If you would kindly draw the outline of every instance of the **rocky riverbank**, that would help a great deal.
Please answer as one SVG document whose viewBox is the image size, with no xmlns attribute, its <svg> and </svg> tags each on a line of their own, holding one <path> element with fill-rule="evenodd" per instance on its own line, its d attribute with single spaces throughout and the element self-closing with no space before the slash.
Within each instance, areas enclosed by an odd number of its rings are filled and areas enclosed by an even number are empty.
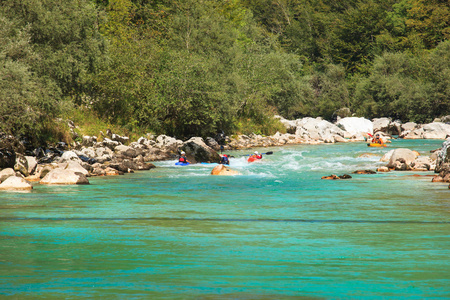
<svg viewBox="0 0 450 300">
<path fill-rule="evenodd" d="M 304 118 L 296 120 L 287 120 L 277 116 L 285 126 L 287 133 L 277 133 L 272 136 L 264 136 L 255 134 L 230 136 L 221 135 L 204 139 L 197 137 L 184 141 L 163 135 L 158 136 L 148 135 L 130 143 L 129 138 L 108 132 L 108 136 L 101 139 L 94 136 L 83 136 L 82 142 L 71 145 L 60 143 L 54 147 L 46 149 L 31 149 L 24 143 L 10 136 L 0 136 L 0 189 L 32 189 L 31 181 L 43 184 L 88 184 L 90 176 L 111 176 L 155 168 L 152 162 L 156 161 L 177 159 L 180 151 L 185 151 L 189 160 L 194 163 L 201 162 L 220 162 L 219 151 L 298 144 L 311 144 L 365 141 L 372 135 L 378 133 L 387 144 L 395 136 L 406 139 L 444 139 L 450 136 L 450 125 L 442 122 L 437 122 L 421 125 L 413 123 L 404 124 L 385 118 L 371 120 L 353 117 L 340 119 L 334 123 L 318 118 Z M 433 180 L 450 182 L 449 141 L 447 141 L 440 150 L 428 157 L 419 157 L 417 153 L 407 149 L 390 150 L 382 159 L 389 163 L 378 171 L 400 170 L 435 171 L 440 174 Z"/>
</svg>

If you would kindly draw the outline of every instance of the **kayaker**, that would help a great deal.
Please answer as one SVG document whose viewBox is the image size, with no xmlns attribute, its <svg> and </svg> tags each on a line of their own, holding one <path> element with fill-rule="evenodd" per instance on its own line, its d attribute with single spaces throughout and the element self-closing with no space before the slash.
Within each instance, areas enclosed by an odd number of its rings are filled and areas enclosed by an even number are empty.
<svg viewBox="0 0 450 300">
<path fill-rule="evenodd" d="M 384 144 L 383 140 L 381 139 L 380 134 L 376 134 L 374 140 L 373 138 L 372 143 L 380 144 Z"/>
<path fill-rule="evenodd" d="M 258 151 L 255 151 L 253 155 L 250 156 L 256 159 L 262 159 L 262 154 L 259 154 Z"/>
<path fill-rule="evenodd" d="M 191 163 L 191 162 L 187 160 L 186 155 L 187 154 L 183 151 L 182 150 L 181 155 L 179 159 L 179 162 L 182 163 Z"/>
<path fill-rule="evenodd" d="M 229 158 L 227 154 L 220 155 L 221 157 L 221 159 L 220 164 L 229 165 L 230 161 L 229 163 Z"/>
</svg>

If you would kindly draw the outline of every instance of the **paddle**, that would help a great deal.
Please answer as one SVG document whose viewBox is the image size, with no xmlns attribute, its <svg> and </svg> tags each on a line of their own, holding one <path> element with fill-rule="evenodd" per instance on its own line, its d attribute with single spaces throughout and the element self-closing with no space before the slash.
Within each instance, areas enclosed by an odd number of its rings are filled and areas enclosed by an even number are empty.
<svg viewBox="0 0 450 300">
<path fill-rule="evenodd" d="M 272 155 L 273 153 L 273 151 L 268 151 L 270 152 L 262 153 L 260 154 L 262 155 Z M 254 154 L 247 154 L 245 155 L 241 155 L 244 156 L 249 156 Z"/>
</svg>

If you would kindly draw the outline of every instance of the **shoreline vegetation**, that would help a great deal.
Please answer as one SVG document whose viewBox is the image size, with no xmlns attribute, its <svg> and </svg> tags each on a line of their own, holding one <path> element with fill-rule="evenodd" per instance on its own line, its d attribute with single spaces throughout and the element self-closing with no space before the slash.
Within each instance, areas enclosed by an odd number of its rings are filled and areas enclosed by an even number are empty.
<svg viewBox="0 0 450 300">
<path fill-rule="evenodd" d="M 442 149 L 433 149 L 429 156 L 420 155 L 412 149 L 393 149 L 385 148 L 386 152 L 380 161 L 386 162 L 386 166 L 380 167 L 376 171 L 364 170 L 369 173 L 396 171 L 406 171 L 435 172 L 432 182 L 450 182 L 450 125 L 439 121 L 422 125 L 409 122 L 404 124 L 385 118 L 370 120 L 363 118 L 351 117 L 339 119 L 333 124 L 320 118 L 306 118 L 295 120 L 289 120 L 276 116 L 286 127 L 287 133 L 282 134 L 278 132 L 272 136 L 252 135 L 243 135 L 227 136 L 221 133 L 214 138 L 194 137 L 184 141 L 164 135 L 154 136 L 149 134 L 131 142 L 129 137 L 117 135 L 108 130 L 103 138 L 92 136 L 83 136 L 82 142 L 73 142 L 72 146 L 61 142 L 54 148 L 26 148 L 23 142 L 17 140 L 11 136 L 3 136 L 1 150 L 0 190 L 28 190 L 33 188 L 32 182 L 43 184 L 89 184 L 89 176 L 111 176 L 156 168 L 152 162 L 164 160 L 174 160 L 178 158 L 181 151 L 185 151 L 188 160 L 194 163 L 220 163 L 220 151 L 302 144 L 311 145 L 329 143 L 370 142 L 372 136 L 379 134 L 388 146 L 392 138 L 414 139 L 443 139 Z M 344 179 L 352 177 L 345 174 L 341 176 L 332 174 L 321 179 Z M 239 174 L 227 166 L 225 172 L 214 175 L 234 175 Z"/>
</svg>

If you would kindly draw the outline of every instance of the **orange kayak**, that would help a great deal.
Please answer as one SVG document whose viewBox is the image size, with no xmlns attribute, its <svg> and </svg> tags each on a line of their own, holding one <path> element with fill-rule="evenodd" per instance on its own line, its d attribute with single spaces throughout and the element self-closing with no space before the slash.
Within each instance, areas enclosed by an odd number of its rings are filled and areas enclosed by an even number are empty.
<svg viewBox="0 0 450 300">
<path fill-rule="evenodd" d="M 385 147 L 388 145 L 384 144 L 372 143 L 368 144 L 366 144 L 370 147 Z"/>
</svg>

